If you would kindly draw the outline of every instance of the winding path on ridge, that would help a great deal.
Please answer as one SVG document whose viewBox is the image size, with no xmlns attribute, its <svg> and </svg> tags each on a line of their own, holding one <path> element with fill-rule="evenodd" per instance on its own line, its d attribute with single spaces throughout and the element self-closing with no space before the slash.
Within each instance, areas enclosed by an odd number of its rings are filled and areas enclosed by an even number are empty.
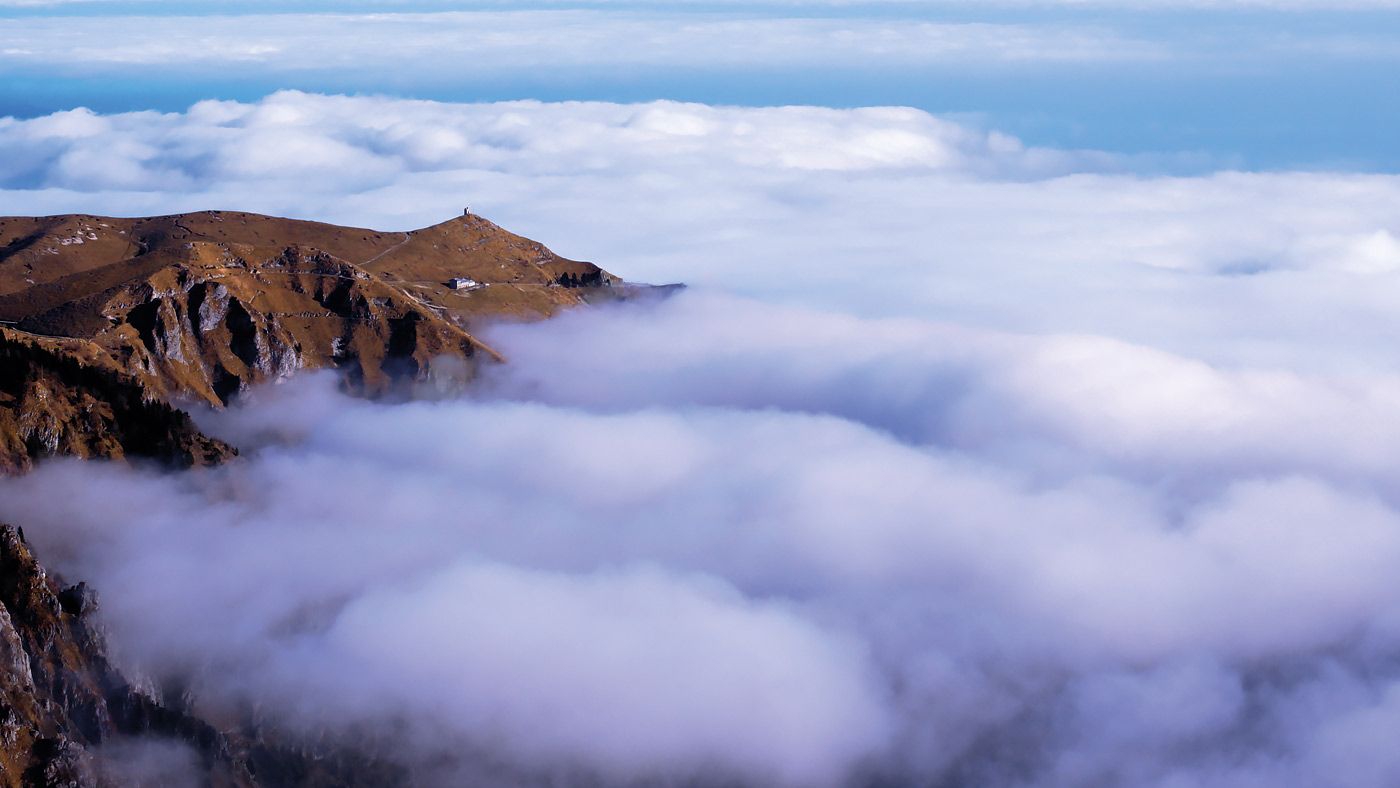
<svg viewBox="0 0 1400 788">
<path fill-rule="evenodd" d="M 411 233 L 405 232 L 401 234 L 405 237 L 398 243 L 362 262 L 360 266 L 367 266 L 381 258 L 397 250 L 405 245 L 410 241 L 412 237 Z"/>
</svg>

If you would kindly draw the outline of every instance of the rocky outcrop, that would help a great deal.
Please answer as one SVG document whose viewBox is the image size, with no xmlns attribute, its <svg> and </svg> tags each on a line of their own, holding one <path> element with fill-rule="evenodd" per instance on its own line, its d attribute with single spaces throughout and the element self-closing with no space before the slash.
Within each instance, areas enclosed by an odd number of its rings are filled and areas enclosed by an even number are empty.
<svg viewBox="0 0 1400 788">
<path fill-rule="evenodd" d="M 225 405 L 250 386 L 285 378 L 303 369 L 334 368 L 345 373 L 348 388 L 365 395 L 385 395 L 398 385 L 423 380 L 435 373 L 434 361 L 445 356 L 472 364 L 481 356 L 495 359 L 495 354 L 466 331 L 411 296 L 325 252 L 289 246 L 276 257 L 253 264 L 237 258 L 212 267 L 181 263 L 101 294 L 95 303 L 62 307 L 31 322 L 37 329 L 46 321 L 63 322 L 63 310 L 96 308 L 108 324 L 88 337 L 129 373 L 167 397 L 195 397 L 216 406 Z M 470 369 L 459 362 L 453 370 Z"/>
<path fill-rule="evenodd" d="M 97 596 L 82 583 L 67 587 L 44 571 L 17 528 L 0 524 L 0 786 L 35 788 L 117 786 L 129 783 L 132 775 L 109 758 L 109 751 L 129 751 L 133 743 L 172 747 L 191 756 L 183 774 L 195 784 L 232 788 L 263 786 L 393 786 L 406 782 L 406 775 L 396 767 L 335 744 L 309 745 L 272 731 L 246 725 L 223 731 L 133 685 L 113 667 L 107 656 L 102 633 L 96 625 Z"/>
<path fill-rule="evenodd" d="M 84 586 L 62 589 L 37 562 L 18 529 L 0 525 L 0 668 L 0 784 L 7 786 L 93 786 L 103 784 L 100 760 L 93 756 L 104 742 L 123 735 L 179 736 L 195 732 L 207 734 L 204 743 L 194 739 L 212 783 L 233 786 L 257 785 L 246 764 L 235 756 L 218 733 L 163 707 L 132 689 L 108 664 L 100 634 L 90 624 L 96 603 L 93 595 Z"/>
</svg>

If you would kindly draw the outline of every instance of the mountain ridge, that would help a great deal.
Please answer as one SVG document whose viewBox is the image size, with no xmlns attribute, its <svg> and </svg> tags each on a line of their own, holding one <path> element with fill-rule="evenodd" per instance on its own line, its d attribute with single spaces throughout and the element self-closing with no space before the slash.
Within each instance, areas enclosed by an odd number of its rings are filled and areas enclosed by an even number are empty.
<svg viewBox="0 0 1400 788">
<path fill-rule="evenodd" d="M 495 362 L 502 357 L 472 332 L 490 321 L 540 319 L 586 302 L 589 295 L 623 283 L 594 264 L 561 258 L 546 247 L 469 213 L 419 230 L 393 233 L 236 212 L 209 211 L 137 219 L 72 215 L 0 218 L 0 322 L 35 335 L 89 340 L 159 396 L 189 398 L 221 407 L 246 388 L 308 368 L 341 368 L 364 394 L 384 394 L 395 379 L 428 377 L 435 357 L 456 357 L 474 364 L 479 354 Z M 454 278 L 475 283 L 468 289 L 453 288 Z"/>
<path fill-rule="evenodd" d="M 223 408 L 252 386 L 278 381 L 305 369 L 337 369 L 351 392 L 373 397 L 410 394 L 422 384 L 439 390 L 464 386 L 482 365 L 505 360 L 474 332 L 492 321 L 541 319 L 590 302 L 622 298 L 639 289 L 590 262 L 571 260 L 470 212 L 414 231 L 388 232 L 240 212 L 206 211 L 153 217 L 122 218 L 75 214 L 40 217 L 0 217 L 0 336 L 9 350 L 9 387 L 0 397 L 0 470 L 21 471 L 43 456 L 62 454 L 119 459 L 138 455 L 181 466 L 221 461 L 235 453 L 196 431 L 186 416 L 171 414 L 162 440 L 131 441 L 160 425 L 125 423 L 150 403 L 196 403 Z M 104 399 L 70 384 L 78 378 L 103 381 Z"/>
</svg>

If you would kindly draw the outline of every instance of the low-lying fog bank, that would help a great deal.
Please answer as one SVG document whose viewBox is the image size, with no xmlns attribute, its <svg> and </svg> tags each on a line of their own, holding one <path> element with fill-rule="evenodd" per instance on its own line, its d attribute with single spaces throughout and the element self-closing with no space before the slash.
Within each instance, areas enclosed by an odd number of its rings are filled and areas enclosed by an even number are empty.
<svg viewBox="0 0 1400 788">
<path fill-rule="evenodd" d="M 279 726 L 373 738 L 429 781 L 595 776 L 612 783 L 647 779 L 817 786 L 871 783 L 1198 785 L 1384 784 L 1400 774 L 1400 758 L 1389 741 L 1400 714 L 1400 515 L 1393 471 L 1400 464 L 1400 376 L 1315 374 L 1278 367 L 1227 368 L 1106 337 L 1001 333 L 944 323 L 875 319 L 768 304 L 697 291 L 657 304 L 581 311 L 547 323 L 499 329 L 489 338 L 512 358 L 465 399 L 381 404 L 343 397 L 328 374 L 259 390 L 241 408 L 201 417 L 206 428 L 244 448 L 244 459 L 220 469 L 168 475 L 84 462 L 48 462 L 27 478 L 0 480 L 0 518 L 21 523 L 48 563 L 99 588 L 119 660 L 144 675 L 187 682 L 205 709 L 248 710 Z"/>
</svg>

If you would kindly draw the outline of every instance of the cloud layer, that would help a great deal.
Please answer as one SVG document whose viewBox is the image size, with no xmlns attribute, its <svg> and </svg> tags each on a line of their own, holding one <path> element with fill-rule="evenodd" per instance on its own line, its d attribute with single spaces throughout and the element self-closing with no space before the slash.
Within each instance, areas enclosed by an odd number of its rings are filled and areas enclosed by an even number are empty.
<svg viewBox="0 0 1400 788">
<path fill-rule="evenodd" d="M 1164 162 L 1028 148 L 1011 138 L 906 109 L 720 108 L 675 103 L 458 105 L 283 93 L 253 104 L 208 101 L 180 114 L 73 112 L 0 124 L 0 209 L 138 212 L 216 207 L 260 210 L 393 228 L 433 222 L 469 203 L 501 223 L 637 280 L 686 280 L 698 286 L 668 302 L 589 310 L 540 325 L 495 327 L 489 339 L 511 358 L 464 400 L 387 405 L 347 400 L 317 376 L 262 390 L 246 408 L 201 418 L 247 451 L 229 468 L 173 476 L 61 461 L 0 485 L 0 518 L 22 523 L 48 562 L 99 587 L 119 659 L 160 685 L 191 687 L 201 707 L 364 743 L 404 761 L 427 783 L 711 780 L 799 786 L 924 783 L 972 785 L 1389 785 L 1400 771 L 1390 740 L 1400 709 L 1400 485 L 1400 370 L 1390 349 L 1400 277 L 1400 184 L 1393 176 L 1292 173 L 1153 174 Z"/>
<path fill-rule="evenodd" d="M 1400 510 L 1386 425 L 1396 420 L 1398 380 L 1378 375 L 1361 391 L 1336 391 L 1336 381 L 1283 375 L 1261 380 L 1110 340 L 992 334 L 912 321 L 870 320 L 701 296 L 504 330 L 495 337 L 514 358 L 474 400 L 382 405 L 344 400 L 325 377 L 269 388 L 249 408 L 207 418 L 210 427 L 252 449 L 244 462 L 213 472 L 166 476 L 62 462 L 0 486 L 4 509 L 64 571 L 97 582 L 122 659 L 146 675 L 181 678 L 211 710 L 254 704 L 265 719 L 309 732 L 368 737 L 443 783 L 487 772 L 495 780 L 594 775 L 611 782 L 727 777 L 754 784 L 843 785 L 877 779 L 1040 785 L 1073 783 L 1254 785 L 1381 784 L 1397 765 L 1381 744 L 1391 721 L 1400 635 Z"/>
</svg>

